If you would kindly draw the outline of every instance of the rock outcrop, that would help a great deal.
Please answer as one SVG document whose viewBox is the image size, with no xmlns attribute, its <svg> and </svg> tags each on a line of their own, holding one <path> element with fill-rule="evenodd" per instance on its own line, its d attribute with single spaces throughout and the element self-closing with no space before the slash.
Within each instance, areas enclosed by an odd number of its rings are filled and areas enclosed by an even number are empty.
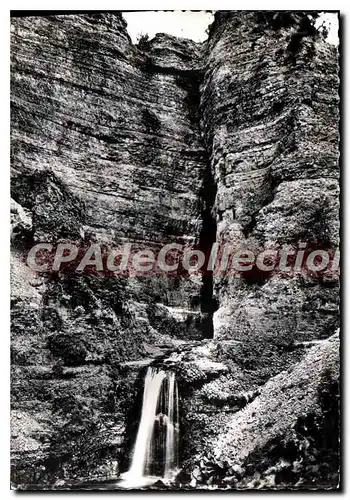
<svg viewBox="0 0 350 500">
<path fill-rule="evenodd" d="M 213 387 L 210 394 L 209 383 L 202 393 L 202 400 L 206 396 L 212 403 L 217 396 L 216 407 L 221 400 L 222 414 L 217 416 L 215 424 L 208 428 L 202 434 L 201 448 L 191 455 L 193 485 L 217 483 L 224 487 L 241 489 L 262 488 L 333 488 L 338 486 L 339 455 L 337 451 L 339 444 L 339 436 L 337 430 L 339 423 L 339 338 L 335 335 L 314 346 L 299 363 L 273 377 L 269 381 L 254 392 L 242 394 L 240 399 L 233 400 L 234 384 L 231 382 L 231 402 L 227 398 L 225 383 L 220 384 L 221 393 Z M 234 404 L 238 405 L 238 410 L 232 410 Z"/>
<path fill-rule="evenodd" d="M 91 242 L 118 244 L 131 241 L 143 246 L 182 241 L 191 244 L 198 242 L 201 229 L 201 204 L 200 193 L 207 162 L 206 152 L 202 146 L 194 106 L 198 99 L 198 83 L 199 48 L 192 42 L 165 35 L 156 36 L 145 53 L 132 45 L 122 16 L 117 14 L 33 17 L 12 19 L 12 194 L 19 219 L 13 231 L 19 243 L 14 246 L 13 269 L 12 343 L 13 359 L 13 408 L 28 411 L 37 423 L 27 444 L 17 447 L 14 438 L 15 452 L 30 453 L 36 440 L 36 451 L 43 448 L 40 429 L 48 430 L 41 420 L 50 421 L 54 404 L 57 408 L 61 397 L 70 397 L 72 406 L 86 405 L 88 411 L 97 411 L 102 427 L 119 418 L 114 413 L 113 379 L 110 360 L 125 361 L 152 355 L 154 343 L 170 345 L 178 338 L 202 338 L 202 324 L 206 319 L 200 308 L 201 280 L 188 277 L 110 278 L 103 276 L 54 276 L 50 279 L 36 277 L 22 262 L 31 244 L 41 242 L 74 241 L 83 246 Z M 98 395 L 89 385 L 88 380 L 105 388 Z M 34 466 L 35 475 L 26 478 L 28 482 L 41 481 Z M 41 408 L 39 414 L 32 413 L 33 405 Z M 113 449 L 113 428 L 110 443 Z M 85 415 L 88 422 L 94 417 Z"/>
<path fill-rule="evenodd" d="M 248 249 L 276 247 L 304 242 L 313 248 L 334 249 L 339 245 L 339 203 L 338 58 L 335 47 L 325 43 L 307 16 L 297 13 L 238 12 L 234 13 L 218 13 L 211 29 L 207 47 L 208 61 L 201 94 L 202 124 L 211 161 L 213 176 L 217 186 L 217 194 L 214 207 L 217 221 L 217 241 Z M 322 277 L 297 274 L 287 277 L 275 272 L 269 277 L 214 277 L 214 290 L 220 307 L 214 317 L 215 337 L 248 341 L 252 336 L 282 343 L 291 340 L 307 340 L 327 337 L 338 326 L 338 275 L 331 276 L 328 282 Z"/>
<path fill-rule="evenodd" d="M 116 478 L 125 464 L 137 422 L 145 365 L 176 351 L 181 362 L 167 364 L 178 372 L 182 393 L 185 469 L 195 477 L 195 483 L 250 487 L 261 450 L 271 451 L 277 439 L 291 440 L 286 427 L 300 424 L 304 414 L 300 409 L 305 399 L 316 419 L 325 411 L 319 397 L 329 360 L 331 384 L 335 383 L 336 341 L 326 342 L 309 352 L 304 342 L 331 337 L 338 325 L 338 274 L 285 276 L 277 273 L 262 277 L 181 274 L 176 276 L 112 276 L 58 272 L 47 276 L 34 273 L 25 264 L 27 252 L 35 242 L 74 242 L 83 247 L 95 241 L 107 247 L 132 242 L 140 248 L 175 242 L 207 250 L 214 241 L 256 249 L 304 241 L 315 248 L 333 249 L 339 245 L 338 128 L 338 54 L 313 27 L 312 16 L 301 13 L 217 12 L 206 43 L 200 44 L 162 34 L 137 46 L 132 44 L 121 14 L 90 14 L 13 18 L 11 22 L 12 88 L 12 178 L 11 183 L 12 261 L 12 409 L 13 481 L 16 487 L 38 484 L 50 487 L 81 480 Z M 286 401 L 279 418 L 283 429 L 271 423 L 280 410 L 267 404 L 269 391 L 276 392 L 276 401 L 283 400 L 285 387 L 300 403 L 292 409 Z M 262 487 L 274 487 L 267 468 L 277 466 L 272 459 L 258 472 Z M 248 438 L 243 426 L 254 411 L 257 415 Z M 332 470 L 327 472 L 327 485 L 336 485 Z M 213 456 L 216 440 L 222 443 L 220 456 Z M 320 368 L 305 380 L 313 362 Z M 209 467 L 215 467 L 205 480 L 199 479 Z M 307 470 L 307 487 L 312 484 L 312 471 Z M 282 475 L 281 484 L 297 484 Z M 267 429 L 263 441 L 258 435 L 262 426 Z"/>
</svg>

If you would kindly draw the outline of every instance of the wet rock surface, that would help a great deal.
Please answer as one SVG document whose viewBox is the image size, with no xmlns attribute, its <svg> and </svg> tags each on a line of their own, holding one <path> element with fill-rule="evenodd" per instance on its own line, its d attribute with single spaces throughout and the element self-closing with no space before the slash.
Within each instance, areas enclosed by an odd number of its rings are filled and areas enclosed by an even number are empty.
<svg viewBox="0 0 350 500">
<path fill-rule="evenodd" d="M 16 18 L 11 19 L 12 95 L 11 267 L 12 293 L 12 477 L 15 487 L 77 487 L 85 481 L 113 481 L 127 468 L 139 417 L 145 371 L 151 362 L 176 372 L 181 390 L 183 470 L 177 479 L 177 487 L 214 488 L 336 487 L 338 483 L 337 367 L 338 343 L 332 336 L 338 325 L 338 276 L 272 275 L 263 280 L 248 280 L 242 276 L 215 276 L 204 283 L 200 276 L 113 277 L 61 273 L 40 277 L 25 265 L 26 254 L 35 242 L 73 241 L 82 246 L 95 242 L 107 245 L 132 241 L 141 246 L 175 242 L 207 246 L 205 239 L 256 248 L 303 241 L 327 249 L 339 246 L 338 127 L 338 56 L 336 48 L 326 43 L 302 13 L 217 12 L 206 43 L 200 44 L 161 33 L 139 48 L 132 44 L 120 13 Z M 322 441 L 322 435 L 331 432 L 335 440 Z"/>
</svg>

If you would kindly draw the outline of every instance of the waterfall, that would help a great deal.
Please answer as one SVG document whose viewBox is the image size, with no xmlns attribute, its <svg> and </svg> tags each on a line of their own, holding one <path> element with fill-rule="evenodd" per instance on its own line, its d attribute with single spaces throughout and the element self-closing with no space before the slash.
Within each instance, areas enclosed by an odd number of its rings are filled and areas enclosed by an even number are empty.
<svg viewBox="0 0 350 500">
<path fill-rule="evenodd" d="M 136 441 L 134 448 L 131 466 L 128 472 L 123 475 L 127 487 L 134 487 L 150 482 L 155 479 L 159 478 L 165 481 L 170 481 L 174 475 L 178 467 L 179 431 L 179 404 L 178 389 L 174 372 L 161 370 L 153 367 L 149 367 L 145 378 L 141 416 Z"/>
</svg>

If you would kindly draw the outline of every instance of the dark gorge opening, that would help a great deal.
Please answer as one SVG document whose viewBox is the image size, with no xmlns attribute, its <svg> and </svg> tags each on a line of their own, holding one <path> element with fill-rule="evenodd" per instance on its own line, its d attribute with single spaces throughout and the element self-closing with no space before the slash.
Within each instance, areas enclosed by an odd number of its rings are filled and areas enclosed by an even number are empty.
<svg viewBox="0 0 350 500">
<path fill-rule="evenodd" d="M 213 208 L 215 203 L 217 188 L 211 167 L 208 148 L 203 141 L 201 131 L 202 127 L 201 120 L 201 95 L 200 86 L 203 79 L 203 75 L 201 71 L 195 70 L 179 72 L 177 82 L 187 93 L 184 104 L 186 108 L 189 119 L 195 134 L 202 146 L 202 152 L 204 165 L 202 174 L 201 185 L 199 193 L 199 210 L 202 222 L 197 249 L 203 252 L 205 256 L 205 261 L 202 267 L 202 282 L 200 290 L 199 297 L 194 297 L 192 301 L 195 305 L 199 306 L 202 314 L 201 327 L 201 331 L 203 338 L 213 338 L 214 331 L 213 326 L 213 314 L 218 308 L 216 301 L 213 296 L 213 272 L 207 270 L 208 261 L 212 247 L 216 240 L 216 235 L 217 227 L 215 215 L 213 215 Z"/>
<path fill-rule="evenodd" d="M 204 172 L 202 185 L 200 193 L 201 199 L 201 207 L 202 227 L 199 239 L 199 249 L 205 254 L 205 263 L 203 267 L 202 284 L 200 291 L 200 301 L 201 311 L 204 315 L 202 326 L 204 338 L 212 338 L 214 333 L 213 324 L 213 314 L 217 309 L 217 304 L 213 294 L 213 271 L 207 270 L 208 261 L 212 247 L 216 240 L 216 236 L 217 226 L 215 217 L 213 213 L 213 209 L 215 201 L 217 189 L 211 169 L 210 162 L 208 161 Z"/>
</svg>

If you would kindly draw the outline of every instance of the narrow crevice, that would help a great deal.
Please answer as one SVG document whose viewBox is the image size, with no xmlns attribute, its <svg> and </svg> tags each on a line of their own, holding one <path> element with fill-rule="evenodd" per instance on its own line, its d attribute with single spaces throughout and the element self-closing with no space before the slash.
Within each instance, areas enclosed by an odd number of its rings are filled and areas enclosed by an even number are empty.
<svg viewBox="0 0 350 500">
<path fill-rule="evenodd" d="M 200 292 L 200 301 L 201 311 L 204 315 L 202 326 L 203 334 L 204 338 L 213 338 L 214 333 L 213 322 L 213 314 L 217 308 L 216 302 L 213 296 L 213 271 L 206 270 L 212 246 L 216 240 L 217 225 L 215 217 L 213 215 L 213 207 L 215 202 L 217 187 L 212 174 L 209 160 L 204 171 L 203 181 L 200 193 L 202 208 L 202 227 L 199 239 L 199 249 L 203 252 L 206 257 L 204 268 L 205 270 L 202 275 L 202 284 Z"/>
<path fill-rule="evenodd" d="M 202 282 L 199 297 L 196 297 L 192 300 L 199 305 L 202 315 L 201 326 L 201 331 L 203 338 L 213 338 L 214 331 L 213 324 L 213 313 L 217 309 L 217 305 L 213 295 L 213 271 L 207 271 L 207 266 L 212 246 L 216 240 L 217 225 L 213 210 L 216 196 L 217 188 L 211 168 L 210 155 L 209 149 L 203 143 L 203 151 L 206 152 L 206 159 L 203 169 L 203 174 L 201 187 L 199 193 L 199 208 L 202 224 L 197 248 L 203 252 L 205 256 L 205 260 L 202 270 Z M 184 103 L 188 111 L 188 117 L 191 124 L 198 133 L 198 138 L 201 137 L 200 131 L 201 127 L 201 97 L 200 87 L 203 75 L 199 69 L 185 72 L 178 72 L 177 80 L 177 84 L 183 88 L 186 92 L 187 96 Z"/>
</svg>

